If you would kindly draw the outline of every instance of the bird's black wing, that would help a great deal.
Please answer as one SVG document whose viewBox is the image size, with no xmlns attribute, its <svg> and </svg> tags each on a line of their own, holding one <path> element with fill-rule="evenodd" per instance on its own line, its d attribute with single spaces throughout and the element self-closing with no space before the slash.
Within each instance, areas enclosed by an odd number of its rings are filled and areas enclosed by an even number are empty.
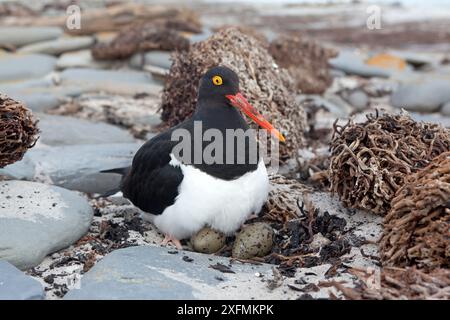
<svg viewBox="0 0 450 320">
<path fill-rule="evenodd" d="M 124 177 L 121 187 L 124 196 L 130 200 L 137 207 L 146 212 L 157 215 L 162 213 L 166 207 L 173 204 L 178 194 L 178 187 L 183 179 L 183 175 L 181 169 L 170 165 L 170 154 L 176 142 L 167 139 L 167 134 L 162 134 L 146 142 L 138 151 L 135 156 L 130 170 Z"/>
</svg>

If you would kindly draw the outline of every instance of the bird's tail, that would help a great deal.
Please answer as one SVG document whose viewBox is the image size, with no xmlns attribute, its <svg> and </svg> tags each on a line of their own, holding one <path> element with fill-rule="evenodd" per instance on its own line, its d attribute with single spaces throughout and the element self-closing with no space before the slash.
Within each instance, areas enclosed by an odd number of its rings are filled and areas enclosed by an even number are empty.
<svg viewBox="0 0 450 320">
<path fill-rule="evenodd" d="M 100 171 L 100 173 L 110 173 L 119 174 L 122 176 L 122 180 L 123 182 L 123 177 L 125 177 L 128 173 L 131 168 L 132 167 L 124 167 L 122 168 L 116 168 L 104 170 Z M 119 192 L 121 191 L 121 186 L 122 182 L 121 181 L 120 185 L 115 188 L 105 192 L 104 193 L 99 195 L 97 198 L 105 198 L 114 195 Z"/>
<path fill-rule="evenodd" d="M 125 167 L 121 168 L 116 168 L 105 170 L 100 171 L 100 173 L 114 173 L 119 174 L 123 176 L 124 176 L 129 172 L 130 168 L 131 167 Z"/>
</svg>

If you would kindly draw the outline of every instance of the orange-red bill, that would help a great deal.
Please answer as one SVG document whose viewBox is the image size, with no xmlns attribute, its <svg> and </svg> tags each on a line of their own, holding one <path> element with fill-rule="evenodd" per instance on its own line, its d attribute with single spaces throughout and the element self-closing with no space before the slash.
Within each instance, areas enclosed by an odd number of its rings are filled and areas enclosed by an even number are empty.
<svg viewBox="0 0 450 320">
<path fill-rule="evenodd" d="M 263 128 L 270 132 L 281 141 L 285 142 L 284 136 L 267 121 L 245 98 L 240 92 L 235 95 L 225 95 L 230 101 L 233 106 L 240 109 L 255 122 Z"/>
</svg>

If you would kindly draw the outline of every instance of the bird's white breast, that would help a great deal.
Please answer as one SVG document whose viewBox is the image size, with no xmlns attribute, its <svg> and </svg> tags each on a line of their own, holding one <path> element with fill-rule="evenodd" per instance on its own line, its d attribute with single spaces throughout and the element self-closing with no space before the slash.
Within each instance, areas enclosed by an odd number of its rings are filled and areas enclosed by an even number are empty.
<svg viewBox="0 0 450 320">
<path fill-rule="evenodd" d="M 269 182 L 266 168 L 262 159 L 260 161 L 256 170 L 248 173 L 234 180 L 224 180 L 213 177 L 194 167 L 180 163 L 172 154 L 171 165 L 180 167 L 184 176 L 179 188 L 179 193 L 174 204 L 166 208 L 161 215 L 154 216 L 152 220 L 160 230 L 179 239 L 188 238 L 207 225 L 226 234 L 230 234 L 238 229 L 252 213 L 259 213 L 268 196 Z"/>
</svg>

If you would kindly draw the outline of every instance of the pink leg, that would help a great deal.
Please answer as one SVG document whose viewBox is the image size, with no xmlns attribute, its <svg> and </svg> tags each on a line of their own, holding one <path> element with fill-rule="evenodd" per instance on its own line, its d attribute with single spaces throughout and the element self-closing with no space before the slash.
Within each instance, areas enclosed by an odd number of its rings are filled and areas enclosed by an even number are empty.
<svg viewBox="0 0 450 320">
<path fill-rule="evenodd" d="M 177 249 L 182 250 L 183 248 L 180 241 L 172 236 L 171 236 L 167 234 L 166 233 L 165 237 L 161 243 L 161 245 L 166 246 L 170 243 L 171 243 L 176 246 Z"/>
<path fill-rule="evenodd" d="M 253 218 L 258 218 L 258 215 L 254 213 L 253 213 L 246 219 L 248 220 L 255 219 Z"/>
</svg>

